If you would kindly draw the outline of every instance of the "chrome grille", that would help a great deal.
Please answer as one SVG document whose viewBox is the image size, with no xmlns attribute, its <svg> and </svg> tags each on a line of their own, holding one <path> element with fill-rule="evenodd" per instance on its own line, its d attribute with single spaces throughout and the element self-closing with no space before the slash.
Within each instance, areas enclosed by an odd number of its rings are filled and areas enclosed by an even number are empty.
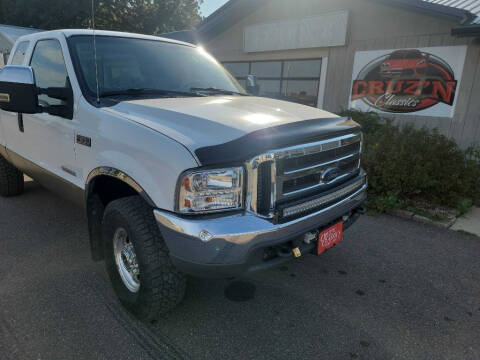
<svg viewBox="0 0 480 360">
<path fill-rule="evenodd" d="M 247 204 L 251 211 L 267 217 L 273 217 L 277 205 L 301 199 L 314 193 L 321 193 L 336 186 L 349 179 L 360 169 L 360 163 L 361 143 L 362 137 L 361 133 L 355 132 L 333 138 L 272 151 L 257 157 L 247 164 L 248 184 Z"/>
<path fill-rule="evenodd" d="M 275 152 L 276 172 L 276 202 L 292 198 L 298 197 L 307 192 L 321 189 L 338 182 L 352 174 L 355 171 L 359 169 L 360 163 L 361 141 L 361 134 L 349 134 L 344 136 L 309 144 L 305 144 L 285 149 Z M 335 170 L 336 176 L 331 179 L 326 178 L 326 172 Z"/>
</svg>

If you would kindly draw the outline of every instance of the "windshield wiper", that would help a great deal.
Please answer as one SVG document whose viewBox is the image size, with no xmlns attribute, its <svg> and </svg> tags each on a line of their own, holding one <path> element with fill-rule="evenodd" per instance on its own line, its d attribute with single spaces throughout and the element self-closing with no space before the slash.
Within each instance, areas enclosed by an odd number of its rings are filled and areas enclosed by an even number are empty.
<svg viewBox="0 0 480 360">
<path fill-rule="evenodd" d="M 251 96 L 248 94 L 234 91 L 212 87 L 203 88 L 201 87 L 193 87 L 190 90 L 198 93 L 205 92 L 210 94 L 229 95 Z"/>
<path fill-rule="evenodd" d="M 206 96 L 195 92 L 188 92 L 172 90 L 161 89 L 139 88 L 130 88 L 132 89 L 116 90 L 101 92 L 99 96 L 101 97 L 120 96 L 128 96 L 151 95 L 156 95 L 169 96 L 173 95 L 195 97 L 199 97 Z"/>
</svg>

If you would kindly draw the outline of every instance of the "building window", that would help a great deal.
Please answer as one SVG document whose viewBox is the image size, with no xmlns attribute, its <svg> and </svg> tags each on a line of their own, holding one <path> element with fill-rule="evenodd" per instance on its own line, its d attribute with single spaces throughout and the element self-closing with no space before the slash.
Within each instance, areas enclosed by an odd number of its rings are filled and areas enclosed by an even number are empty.
<svg viewBox="0 0 480 360">
<path fill-rule="evenodd" d="M 322 60 L 320 59 L 314 59 L 310 60 L 263 61 L 249 62 L 225 62 L 224 66 L 235 76 L 242 86 L 246 86 L 246 79 L 249 74 L 257 75 L 260 88 L 260 96 L 270 97 L 299 103 L 316 107 L 318 102 L 318 91 Z"/>
</svg>

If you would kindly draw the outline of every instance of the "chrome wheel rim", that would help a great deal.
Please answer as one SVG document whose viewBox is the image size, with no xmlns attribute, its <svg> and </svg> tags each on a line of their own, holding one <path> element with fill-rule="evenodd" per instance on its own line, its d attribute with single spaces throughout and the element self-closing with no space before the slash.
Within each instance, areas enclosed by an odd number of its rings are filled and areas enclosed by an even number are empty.
<svg viewBox="0 0 480 360">
<path fill-rule="evenodd" d="M 140 287 L 140 274 L 136 254 L 133 245 L 130 240 L 127 231 L 123 228 L 118 228 L 114 234 L 113 245 L 114 256 L 117 269 L 124 285 L 126 286 L 128 290 L 134 293 L 138 292 Z"/>
</svg>

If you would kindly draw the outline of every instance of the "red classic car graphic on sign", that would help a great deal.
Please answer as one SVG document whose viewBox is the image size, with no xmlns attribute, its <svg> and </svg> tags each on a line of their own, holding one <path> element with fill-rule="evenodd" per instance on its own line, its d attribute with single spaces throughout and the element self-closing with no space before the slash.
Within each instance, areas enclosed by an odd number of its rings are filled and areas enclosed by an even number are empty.
<svg viewBox="0 0 480 360">
<path fill-rule="evenodd" d="M 371 61 L 361 69 L 357 77 L 353 82 L 351 100 L 361 100 L 368 105 L 382 111 L 396 113 L 410 113 L 429 108 L 439 103 L 443 103 L 452 106 L 454 102 L 457 85 L 454 72 L 447 62 L 432 54 L 415 49 L 407 49 L 403 50 L 397 50 L 377 58 Z"/>
<path fill-rule="evenodd" d="M 429 54 L 424 54 L 418 50 L 398 50 L 391 53 L 387 59 L 381 64 L 380 73 L 383 78 L 390 78 L 404 75 L 405 76 L 417 76 L 424 75 L 428 66 Z"/>
</svg>

